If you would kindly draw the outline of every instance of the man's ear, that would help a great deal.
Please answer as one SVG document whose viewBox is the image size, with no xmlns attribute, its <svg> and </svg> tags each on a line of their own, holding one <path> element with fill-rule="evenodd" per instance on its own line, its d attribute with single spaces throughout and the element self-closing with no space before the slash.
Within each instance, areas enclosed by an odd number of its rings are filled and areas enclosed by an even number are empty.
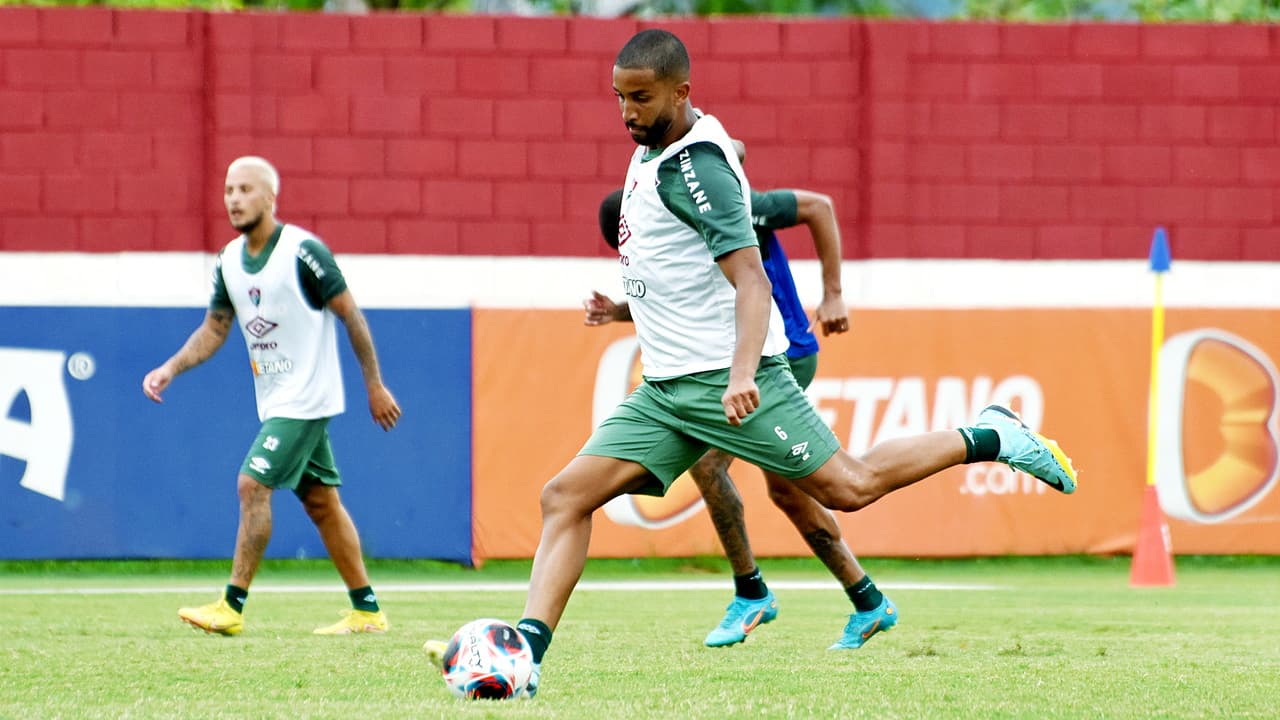
<svg viewBox="0 0 1280 720">
<path fill-rule="evenodd" d="M 681 105 L 687 102 L 690 94 L 691 86 L 690 81 L 685 81 L 678 84 L 674 87 L 674 93 L 676 104 Z"/>
</svg>

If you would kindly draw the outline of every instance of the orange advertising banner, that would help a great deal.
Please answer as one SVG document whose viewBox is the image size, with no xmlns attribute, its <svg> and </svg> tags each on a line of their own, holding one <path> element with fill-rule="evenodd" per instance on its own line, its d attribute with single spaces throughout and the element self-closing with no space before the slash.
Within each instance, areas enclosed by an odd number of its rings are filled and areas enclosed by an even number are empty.
<svg viewBox="0 0 1280 720">
<path fill-rule="evenodd" d="M 869 556 L 946 556 L 1131 552 L 1135 543 L 1147 464 L 1147 414 L 1150 377 L 1150 313 L 1140 309 L 1088 309 L 854 310 L 850 334 L 823 338 L 818 370 L 808 395 L 846 448 L 855 454 L 894 437 L 966 425 L 986 405 L 996 401 L 1018 410 L 1028 425 L 1060 441 L 1080 472 L 1079 490 L 1067 497 L 997 463 L 955 467 L 839 519 L 853 552 Z M 1176 309 L 1168 311 L 1160 371 L 1158 486 L 1175 553 L 1280 553 L 1280 493 L 1277 489 L 1277 378 L 1274 359 L 1280 357 L 1280 317 L 1274 310 Z M 539 494 L 543 485 L 577 453 L 592 429 L 638 380 L 638 357 L 630 324 L 584 327 L 580 310 L 475 310 L 473 321 L 474 559 L 532 557 L 540 530 Z M 591 555 L 597 557 L 719 555 L 719 542 L 687 475 L 663 498 L 620 497 L 595 516 Z M 760 471 L 739 461 L 730 471 L 742 495 L 752 547 L 759 556 L 802 556 L 810 553 L 798 534 L 768 499 Z"/>
</svg>

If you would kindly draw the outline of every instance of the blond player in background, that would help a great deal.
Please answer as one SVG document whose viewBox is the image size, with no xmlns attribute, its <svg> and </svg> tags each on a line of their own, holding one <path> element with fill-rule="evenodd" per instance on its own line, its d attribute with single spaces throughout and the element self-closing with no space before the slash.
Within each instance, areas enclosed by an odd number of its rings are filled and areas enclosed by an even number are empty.
<svg viewBox="0 0 1280 720">
<path fill-rule="evenodd" d="M 265 159 L 251 156 L 234 160 L 228 167 L 223 198 L 231 225 L 241 233 L 220 252 L 213 276 L 213 292 L 204 321 L 176 353 L 144 377 L 141 390 L 156 403 L 176 376 L 208 360 L 224 343 L 236 318 L 240 321 L 254 377 L 256 401 L 261 426 L 241 466 L 236 483 L 241 508 L 230 579 L 221 598 L 207 605 L 179 609 L 179 619 L 212 634 L 237 635 L 242 631 L 244 604 L 272 532 L 271 495 L 277 489 L 292 489 L 315 526 L 348 591 L 352 607 L 338 623 L 316 629 L 315 634 L 383 632 L 389 627 L 367 576 L 357 530 L 339 495 L 340 477 L 329 442 L 328 422 L 346 408 L 339 360 L 335 319 L 341 320 L 362 371 L 373 421 L 385 430 L 393 429 L 401 415 L 400 407 L 382 380 L 371 332 L 329 249 L 309 231 L 276 220 L 275 205 L 280 186 L 278 173 Z"/>
</svg>

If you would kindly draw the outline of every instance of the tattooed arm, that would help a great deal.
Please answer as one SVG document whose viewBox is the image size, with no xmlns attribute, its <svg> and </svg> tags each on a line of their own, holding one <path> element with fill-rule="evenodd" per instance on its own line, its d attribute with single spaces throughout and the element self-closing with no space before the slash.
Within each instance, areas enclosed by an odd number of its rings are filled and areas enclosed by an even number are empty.
<svg viewBox="0 0 1280 720">
<path fill-rule="evenodd" d="M 176 376 L 208 360 L 224 343 L 229 333 L 234 314 L 230 308 L 214 308 L 209 309 L 202 324 L 192 333 L 179 351 L 144 377 L 142 388 L 145 395 L 155 402 L 162 402 L 161 395 Z"/>
<path fill-rule="evenodd" d="M 368 396 L 371 415 L 376 423 L 385 430 L 392 430 L 402 413 L 394 397 L 382 382 L 378 360 L 372 336 L 366 320 L 349 290 L 344 290 L 328 301 L 328 306 L 342 321 L 346 329 L 350 343 L 360 365 Z"/>
</svg>

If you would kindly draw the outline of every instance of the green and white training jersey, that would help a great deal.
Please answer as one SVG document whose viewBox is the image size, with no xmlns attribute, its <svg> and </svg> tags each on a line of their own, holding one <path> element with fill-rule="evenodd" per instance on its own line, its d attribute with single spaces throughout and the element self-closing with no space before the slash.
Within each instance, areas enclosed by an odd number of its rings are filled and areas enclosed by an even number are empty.
<svg viewBox="0 0 1280 720">
<path fill-rule="evenodd" d="M 640 346 L 644 377 L 656 380 L 731 367 L 736 338 L 735 291 L 716 263 L 716 259 L 735 250 L 759 244 L 752 228 L 749 185 L 726 132 L 715 117 L 703 114 L 686 135 L 671 146 L 657 150 L 637 148 L 627 173 L 619 223 L 619 251 L 623 283 Z M 769 356 L 785 352 L 788 345 L 778 307 L 771 304 L 770 326 L 761 355 Z"/>
<path fill-rule="evenodd" d="M 248 256 L 243 235 L 228 243 L 219 255 L 214 274 L 211 307 L 232 308 L 240 325 L 253 371 L 259 420 L 271 418 L 312 419 L 331 417 L 345 411 L 345 399 L 337 345 L 335 316 L 326 306 L 327 301 L 347 288 L 330 250 L 319 239 L 295 225 L 279 225 L 263 251 L 256 257 Z"/>
</svg>

